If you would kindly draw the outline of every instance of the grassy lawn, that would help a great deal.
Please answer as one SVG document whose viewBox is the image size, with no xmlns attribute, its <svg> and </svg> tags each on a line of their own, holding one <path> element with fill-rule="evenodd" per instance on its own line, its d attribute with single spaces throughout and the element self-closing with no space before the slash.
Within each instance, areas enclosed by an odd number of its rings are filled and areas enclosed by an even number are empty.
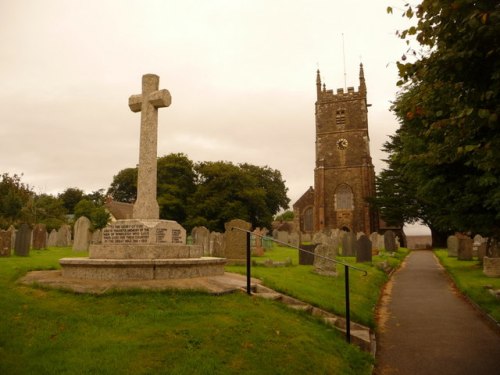
<svg viewBox="0 0 500 375">
<path fill-rule="evenodd" d="M 469 261 L 460 261 L 455 257 L 448 257 L 447 250 L 436 250 L 435 253 L 441 263 L 446 269 L 453 279 L 459 290 L 466 295 L 480 307 L 484 311 L 490 315 L 498 322 L 500 321 L 500 303 L 488 290 L 485 286 L 490 286 L 494 289 L 500 289 L 500 278 L 492 278 L 485 276 L 482 270 L 482 266 L 477 260 Z"/>
<path fill-rule="evenodd" d="M 29 270 L 58 268 L 58 258 L 76 255 L 69 249 L 52 248 L 44 251 L 32 251 L 29 257 L 0 258 L 0 374 L 261 374 L 370 374 L 372 360 L 369 355 L 346 343 L 337 332 L 303 313 L 289 309 L 277 302 L 249 297 L 243 293 L 215 296 L 192 292 L 143 292 L 111 293 L 99 296 L 81 295 L 60 291 L 27 287 L 16 284 L 16 280 Z M 255 267 L 255 275 L 264 278 L 266 282 L 282 285 L 293 294 L 309 293 L 316 304 L 341 310 L 343 298 L 337 289 L 342 289 L 342 277 L 331 279 L 312 274 L 306 265 L 271 269 Z M 384 274 L 372 267 L 363 266 L 369 268 L 369 276 L 363 278 L 359 273 L 352 272 L 353 310 L 361 311 L 360 304 L 370 311 L 378 293 L 372 297 L 360 295 L 375 292 L 372 282 L 383 283 Z M 281 250 L 277 249 L 270 252 L 274 257 Z M 371 302 L 359 302 L 365 298 Z"/>
<path fill-rule="evenodd" d="M 298 265 L 298 251 L 294 249 L 276 246 L 271 250 L 267 251 L 263 257 L 252 257 L 253 261 L 262 263 L 267 259 L 284 262 L 290 258 L 293 266 L 285 267 L 275 267 L 253 266 L 251 272 L 253 277 L 263 280 L 264 284 L 276 290 L 342 316 L 345 316 L 345 283 L 344 266 L 337 265 L 338 277 L 321 276 L 313 272 L 313 266 Z M 357 322 L 371 327 L 375 326 L 374 312 L 381 288 L 388 279 L 388 275 L 376 266 L 384 261 L 391 267 L 397 267 L 408 253 L 408 249 L 400 249 L 394 256 L 390 256 L 386 253 L 373 257 L 373 264 L 355 264 L 355 257 L 338 257 L 338 260 L 351 264 L 368 272 L 366 276 L 361 272 L 352 270 L 349 271 L 351 319 Z M 231 266 L 225 268 L 229 271 L 245 274 L 246 266 Z"/>
</svg>

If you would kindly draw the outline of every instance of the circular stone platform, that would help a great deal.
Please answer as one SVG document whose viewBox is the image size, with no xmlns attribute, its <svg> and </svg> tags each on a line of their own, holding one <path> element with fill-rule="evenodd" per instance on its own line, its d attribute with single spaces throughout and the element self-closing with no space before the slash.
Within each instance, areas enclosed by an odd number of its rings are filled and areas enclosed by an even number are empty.
<svg viewBox="0 0 500 375">
<path fill-rule="evenodd" d="M 224 273 L 223 275 L 204 277 L 197 277 L 185 279 L 139 280 L 88 280 L 63 277 L 61 270 L 52 271 L 33 271 L 28 273 L 17 282 L 28 286 L 37 286 L 65 290 L 77 293 L 100 294 L 113 291 L 138 290 L 154 290 L 158 291 L 167 290 L 190 290 L 206 292 L 212 294 L 223 294 L 241 290 L 246 288 L 246 276 L 232 273 Z M 251 279 L 252 285 L 261 283 L 259 279 Z"/>
</svg>

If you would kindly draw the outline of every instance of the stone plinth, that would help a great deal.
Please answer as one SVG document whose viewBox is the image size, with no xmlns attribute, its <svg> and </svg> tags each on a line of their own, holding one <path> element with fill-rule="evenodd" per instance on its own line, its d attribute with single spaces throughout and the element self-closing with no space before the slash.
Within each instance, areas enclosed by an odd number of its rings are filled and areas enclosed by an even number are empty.
<svg viewBox="0 0 500 375">
<path fill-rule="evenodd" d="M 143 280 L 166 279 L 176 279 L 200 277 L 223 275 L 226 261 L 224 258 L 219 258 L 203 257 L 205 258 L 181 259 L 99 259 L 77 258 L 64 258 L 59 261 L 62 267 L 62 276 L 66 278 L 101 280 Z"/>
<path fill-rule="evenodd" d="M 198 245 L 185 245 L 186 233 L 183 227 L 174 221 L 138 219 L 118 220 L 102 230 L 102 243 L 90 245 L 88 258 L 64 258 L 59 261 L 62 267 L 62 276 L 66 278 L 94 280 L 137 280 L 176 279 L 224 275 L 225 258 L 203 257 L 203 248 Z"/>
</svg>

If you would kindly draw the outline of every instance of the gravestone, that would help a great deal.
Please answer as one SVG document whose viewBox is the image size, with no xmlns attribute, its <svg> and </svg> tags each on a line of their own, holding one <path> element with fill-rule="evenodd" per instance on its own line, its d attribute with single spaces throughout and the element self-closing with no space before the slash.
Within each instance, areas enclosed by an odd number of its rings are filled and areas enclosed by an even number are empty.
<svg viewBox="0 0 500 375">
<path fill-rule="evenodd" d="M 289 242 L 289 233 L 286 231 L 278 231 L 277 234 L 277 238 L 276 236 L 277 241 L 279 241 L 283 244 L 288 244 Z"/>
<path fill-rule="evenodd" d="M 458 260 L 472 260 L 473 240 L 470 238 L 459 238 L 459 243 L 457 257 Z"/>
<path fill-rule="evenodd" d="M 331 260 L 333 259 L 334 261 L 337 254 L 338 243 L 334 243 L 330 245 L 320 244 L 315 247 L 314 254 L 314 272 L 322 275 L 333 276 L 337 275 L 336 267 L 336 263 Z"/>
<path fill-rule="evenodd" d="M 223 233 L 215 232 L 211 232 L 210 235 L 209 239 L 210 253 L 215 257 L 221 257 L 221 258 L 225 257 L 225 242 L 224 235 Z"/>
<path fill-rule="evenodd" d="M 482 242 L 478 247 L 477 250 L 477 254 L 478 260 L 482 262 L 484 257 L 486 256 L 487 243 L 486 242 Z"/>
<path fill-rule="evenodd" d="M 389 230 L 384 233 L 384 246 L 386 251 L 389 252 L 393 252 L 397 251 L 396 241 L 396 237 L 394 232 L 390 230 Z"/>
<path fill-rule="evenodd" d="M 210 250 L 210 232 L 207 228 L 203 226 L 198 226 L 200 227 L 194 227 L 191 232 L 191 235 L 193 240 L 193 244 L 201 246 L 203 255 L 205 256 L 209 256 L 211 255 Z"/>
<path fill-rule="evenodd" d="M 447 242 L 448 256 L 451 257 L 456 257 L 458 254 L 459 241 L 458 237 L 452 235 L 447 238 Z"/>
<path fill-rule="evenodd" d="M 344 234 L 342 241 L 342 256 L 347 256 L 351 257 L 356 255 L 355 252 L 355 248 L 356 234 L 351 232 L 348 232 Z"/>
<path fill-rule="evenodd" d="M 52 229 L 48 237 L 47 246 L 49 247 L 53 247 L 57 246 L 57 233 L 58 233 L 56 229 Z"/>
<path fill-rule="evenodd" d="M 242 231 L 232 228 L 238 228 L 249 231 L 251 228 L 251 223 L 239 219 L 235 219 L 225 223 L 225 237 L 226 247 L 225 252 L 228 263 L 233 264 L 246 264 L 247 240 L 247 232 Z"/>
<path fill-rule="evenodd" d="M 11 234 L 11 250 L 14 250 L 15 245 L 16 235 L 17 231 L 13 225 L 9 226 L 8 230 Z"/>
<path fill-rule="evenodd" d="M 47 234 L 46 225 L 44 224 L 39 223 L 34 226 L 32 235 L 33 241 L 32 247 L 36 250 L 45 249 L 47 246 Z"/>
<path fill-rule="evenodd" d="M 102 233 L 100 229 L 96 229 L 92 234 L 91 239 L 91 243 L 94 244 L 99 244 L 102 242 L 101 237 L 102 237 Z"/>
<path fill-rule="evenodd" d="M 7 257 L 11 255 L 11 247 L 12 249 L 11 240 L 11 233 L 10 231 L 0 230 L 0 256 L 3 257 Z"/>
<path fill-rule="evenodd" d="M 24 223 L 19 226 L 16 236 L 16 240 L 14 249 L 16 255 L 21 256 L 29 256 L 30 245 L 31 239 L 31 229 L 28 224 Z"/>
<path fill-rule="evenodd" d="M 289 245 L 290 245 L 297 248 L 298 246 L 299 248 L 300 240 L 300 236 L 298 232 L 293 232 L 289 234 L 289 238 L 288 240 Z"/>
<path fill-rule="evenodd" d="M 262 239 L 262 243 L 265 251 L 272 250 L 274 245 L 273 237 L 265 236 Z"/>
<path fill-rule="evenodd" d="M 385 250 L 384 237 L 384 236 L 379 234 L 378 236 L 377 247 L 379 251 L 383 251 Z"/>
<path fill-rule="evenodd" d="M 372 244 L 370 240 L 366 235 L 361 235 L 356 242 L 356 262 L 360 263 L 363 262 L 372 262 Z"/>
<path fill-rule="evenodd" d="M 254 245 L 252 250 L 252 254 L 256 256 L 263 256 L 264 254 L 264 249 L 262 243 L 262 236 L 264 236 L 266 231 L 265 229 L 261 230 L 260 228 L 256 228 L 253 232 L 254 236 Z"/>
<path fill-rule="evenodd" d="M 302 244 L 300 245 L 299 256 L 299 265 L 312 265 L 314 264 L 315 254 L 315 250 L 316 246 L 319 246 L 316 244 Z"/>
<path fill-rule="evenodd" d="M 321 232 L 317 232 L 313 234 L 312 241 L 313 244 L 321 244 L 323 241 L 323 233 Z"/>
<path fill-rule="evenodd" d="M 67 247 L 71 245 L 71 229 L 69 225 L 65 224 L 63 224 L 59 229 L 57 233 L 57 237 L 56 244 L 57 247 Z"/>
<path fill-rule="evenodd" d="M 378 248 L 378 238 L 379 236 L 377 232 L 372 232 L 370 236 L 370 240 L 372 244 L 372 251 L 376 253 L 377 253 L 379 249 Z"/>
<path fill-rule="evenodd" d="M 90 232 L 91 223 L 89 219 L 85 216 L 81 216 L 76 220 L 74 227 L 74 235 L 73 248 L 72 246 L 73 251 L 87 251 L 89 248 L 91 237 L 91 230 Z"/>
</svg>

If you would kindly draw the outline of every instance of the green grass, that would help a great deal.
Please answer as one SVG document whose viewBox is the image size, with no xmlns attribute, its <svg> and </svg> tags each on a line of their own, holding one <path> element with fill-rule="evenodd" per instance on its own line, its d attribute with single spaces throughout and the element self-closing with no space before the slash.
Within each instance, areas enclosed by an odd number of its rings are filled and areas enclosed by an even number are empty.
<svg viewBox="0 0 500 375">
<path fill-rule="evenodd" d="M 284 261 L 290 257 L 293 265 L 289 267 L 275 267 L 277 268 L 258 266 L 252 267 L 251 272 L 252 276 L 261 279 L 264 284 L 278 291 L 297 298 L 316 306 L 340 315 L 345 316 L 345 281 L 344 266 L 337 265 L 338 277 L 321 276 L 313 272 L 313 266 L 298 265 L 298 251 L 290 248 L 276 246 L 271 250 L 267 251 L 263 257 L 252 257 L 253 261 L 262 262 L 269 258 L 275 261 Z M 387 280 L 389 276 L 376 265 L 386 261 L 388 266 L 393 268 L 397 267 L 408 253 L 408 249 L 400 249 L 393 257 L 386 253 L 373 257 L 373 264 L 355 264 L 355 257 L 338 257 L 338 260 L 349 263 L 368 272 L 366 276 L 361 272 L 350 269 L 349 276 L 351 319 L 357 322 L 371 327 L 375 327 L 374 311 L 379 298 L 380 290 Z M 246 270 L 246 266 L 229 266 L 227 270 L 244 274 Z"/>
<path fill-rule="evenodd" d="M 47 289 L 34 288 L 16 284 L 16 280 L 29 270 L 58 268 L 58 258 L 85 254 L 75 254 L 69 249 L 51 249 L 43 251 L 32 251 L 29 257 L 0 258 L 0 359 L 0 374 L 288 374 L 370 374 L 372 360 L 369 355 L 346 343 L 339 333 L 303 313 L 289 309 L 278 302 L 270 301 L 240 293 L 218 296 L 212 296 L 197 292 L 117 292 L 98 296 L 77 294 Z M 325 279 L 323 284 L 319 283 L 315 286 L 321 288 L 332 283 L 332 279 Z"/>
<path fill-rule="evenodd" d="M 460 291 L 466 295 L 480 307 L 484 311 L 491 316 L 498 322 L 500 322 L 500 302 L 490 293 L 486 287 L 489 286 L 496 290 L 500 289 L 500 278 L 491 278 L 484 275 L 480 262 L 475 260 L 471 261 L 460 261 L 455 257 L 448 257 L 447 250 L 436 250 L 435 253 L 454 281 Z"/>
</svg>

